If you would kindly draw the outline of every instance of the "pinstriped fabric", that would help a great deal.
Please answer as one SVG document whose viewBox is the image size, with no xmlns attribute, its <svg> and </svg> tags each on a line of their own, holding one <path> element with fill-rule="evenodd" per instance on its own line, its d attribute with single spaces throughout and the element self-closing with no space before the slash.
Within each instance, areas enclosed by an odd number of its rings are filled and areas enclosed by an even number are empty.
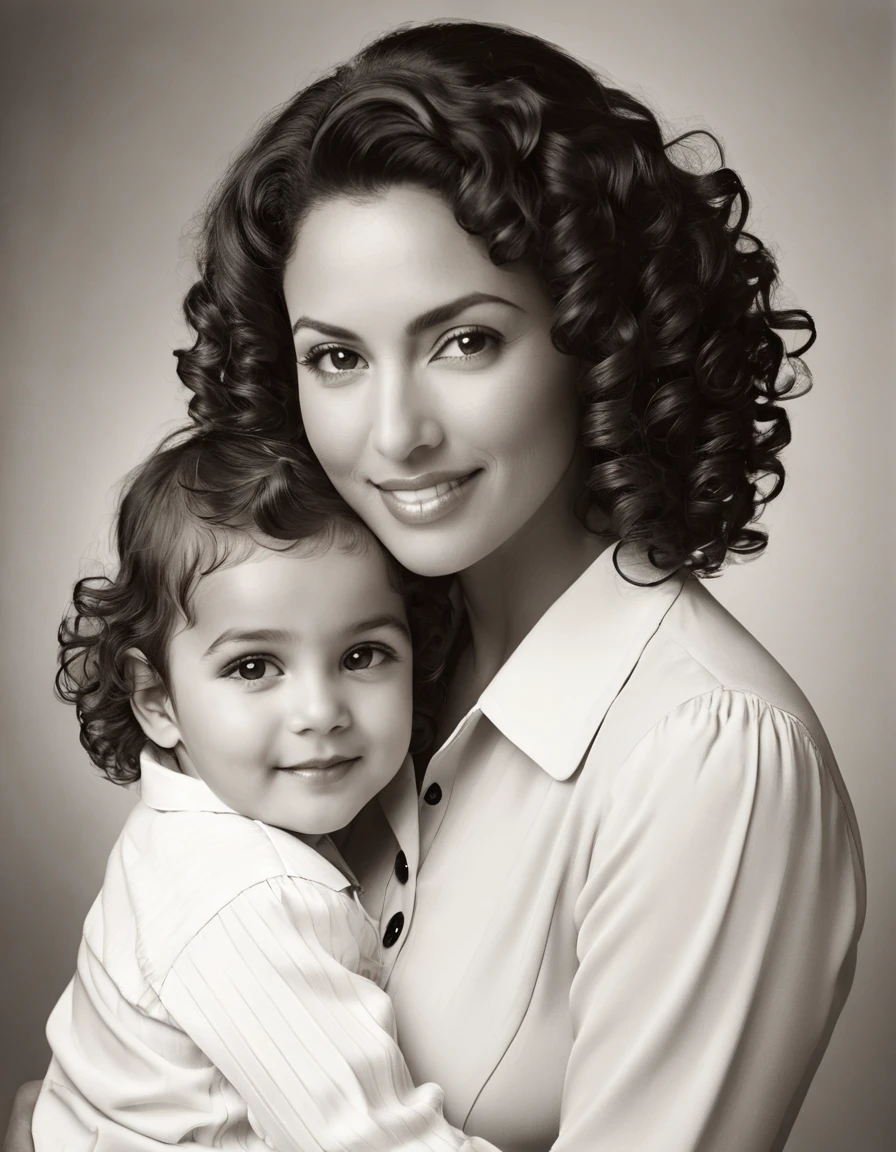
<svg viewBox="0 0 896 1152">
<path fill-rule="evenodd" d="M 361 915 L 348 901 L 314 885 L 272 881 L 239 896 L 192 940 L 173 966 L 161 989 L 161 1002 L 250 1103 L 254 1123 L 279 1152 L 319 1149 L 457 1149 L 458 1136 L 441 1117 L 441 1090 L 431 1084 L 415 1089 L 395 1040 L 391 1005 L 384 991 L 340 962 L 341 943 L 353 934 L 352 919 Z"/>
<path fill-rule="evenodd" d="M 442 1115 L 442 1090 L 432 1083 L 415 1088 L 398 1046 L 391 1001 L 376 983 L 382 968 L 378 926 L 364 911 L 330 844 L 316 845 L 242 817 L 221 806 L 203 785 L 144 758 L 144 799 L 131 814 L 109 860 L 103 888 L 86 920 L 75 976 L 51 1015 L 47 1033 L 54 1054 L 33 1119 L 35 1152 L 150 1152 L 167 1147 L 289 1152 L 372 1152 L 413 1149 L 448 1152 L 492 1147 L 451 1127 Z"/>
</svg>

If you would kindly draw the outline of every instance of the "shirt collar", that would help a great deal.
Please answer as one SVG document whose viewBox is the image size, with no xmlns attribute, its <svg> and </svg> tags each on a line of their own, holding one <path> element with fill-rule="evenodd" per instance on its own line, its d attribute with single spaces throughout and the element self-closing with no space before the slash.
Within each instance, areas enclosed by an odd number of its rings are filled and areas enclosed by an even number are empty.
<svg viewBox="0 0 896 1152">
<path fill-rule="evenodd" d="M 145 749 L 140 758 L 141 775 L 137 785 L 142 802 L 157 811 L 170 812 L 202 812 L 238 815 L 236 811 L 221 801 L 202 780 L 183 774 L 173 762 L 170 767 L 165 764 L 166 756 L 160 757 L 153 749 Z M 346 879 L 353 887 L 360 888 L 358 881 L 326 834 L 287 833 L 292 837 L 305 843 L 327 862 L 323 873 L 318 869 L 306 875 L 308 879 L 323 880 L 334 888 L 344 887 Z"/>
<path fill-rule="evenodd" d="M 547 610 L 497 673 L 480 698 L 477 708 L 515 745 L 556 780 L 566 780 L 576 771 L 611 705 L 682 588 L 685 578 L 678 575 L 655 587 L 637 587 L 620 578 L 612 564 L 613 546 L 606 548 L 570 588 Z"/>
<path fill-rule="evenodd" d="M 141 774 L 138 786 L 142 801 L 150 807 L 159 811 L 184 811 L 226 813 L 235 814 L 233 809 L 222 802 L 202 780 L 183 774 L 175 766 L 167 767 L 152 750 L 147 749 L 141 754 L 140 763 Z"/>
</svg>

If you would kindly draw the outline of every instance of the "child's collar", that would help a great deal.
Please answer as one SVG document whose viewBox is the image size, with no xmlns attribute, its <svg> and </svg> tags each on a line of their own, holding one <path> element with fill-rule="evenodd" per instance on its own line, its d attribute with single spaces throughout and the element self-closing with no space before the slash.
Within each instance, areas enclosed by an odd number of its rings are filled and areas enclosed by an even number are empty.
<svg viewBox="0 0 896 1152">
<path fill-rule="evenodd" d="M 141 755 L 140 762 L 141 775 L 138 787 L 142 801 L 148 806 L 159 811 L 199 811 L 235 814 L 233 809 L 220 800 L 202 780 L 184 774 L 174 765 L 168 766 L 153 749 L 145 749 Z"/>
</svg>

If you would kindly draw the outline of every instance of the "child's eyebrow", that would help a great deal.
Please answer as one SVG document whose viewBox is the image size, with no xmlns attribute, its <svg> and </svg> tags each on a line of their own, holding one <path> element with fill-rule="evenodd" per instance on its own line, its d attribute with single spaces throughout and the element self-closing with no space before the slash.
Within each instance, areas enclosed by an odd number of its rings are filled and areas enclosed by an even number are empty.
<svg viewBox="0 0 896 1152">
<path fill-rule="evenodd" d="M 295 635 L 287 630 L 267 629 L 243 630 L 234 628 L 225 630 L 211 643 L 202 655 L 202 659 L 207 659 L 225 645 L 231 643 L 287 644 L 295 641 Z M 399 632 L 410 641 L 410 633 L 407 624 L 398 615 L 385 613 L 353 623 L 345 628 L 344 635 L 351 636 L 384 628 L 389 628 Z"/>
<path fill-rule="evenodd" d="M 233 642 L 250 643 L 288 643 L 294 638 L 291 632 L 283 630 L 265 629 L 251 630 L 227 629 L 214 640 L 204 652 L 202 658 L 204 659 L 212 655 L 225 644 Z"/>
<path fill-rule="evenodd" d="M 346 635 L 352 635 L 384 628 L 390 628 L 403 634 L 406 638 L 410 639 L 410 633 L 406 622 L 396 615 L 387 613 L 360 621 L 349 626 L 346 630 Z"/>
</svg>

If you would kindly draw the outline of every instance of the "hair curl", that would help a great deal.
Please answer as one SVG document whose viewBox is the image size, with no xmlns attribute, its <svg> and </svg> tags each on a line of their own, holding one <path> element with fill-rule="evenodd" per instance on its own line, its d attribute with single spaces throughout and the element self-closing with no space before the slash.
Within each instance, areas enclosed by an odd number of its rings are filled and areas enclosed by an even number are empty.
<svg viewBox="0 0 896 1152">
<path fill-rule="evenodd" d="M 263 126 L 232 165 L 207 207 L 200 238 L 199 278 L 186 295 L 185 315 L 197 335 L 191 349 L 177 351 L 179 377 L 193 393 L 189 412 L 198 425 L 233 427 L 268 436 L 302 439 L 294 350 L 281 281 L 303 219 L 313 204 L 337 195 L 366 195 L 408 181 L 435 191 L 449 203 L 460 226 L 483 240 L 494 263 L 528 259 L 538 268 L 554 300 L 553 343 L 581 363 L 582 424 L 590 497 L 607 514 L 613 535 L 644 550 L 659 569 L 688 565 L 703 576 L 717 572 L 729 553 L 759 553 L 768 540 L 752 523 L 785 482 L 780 453 L 790 440 L 789 420 L 779 402 L 809 375 L 797 358 L 814 342 L 814 324 L 806 311 L 773 306 L 778 270 L 769 249 L 745 229 L 750 199 L 733 170 L 695 171 L 680 140 L 666 142 L 654 113 L 629 95 L 606 84 L 556 46 L 506 27 L 457 22 L 427 24 L 388 34 L 294 97 Z M 808 335 L 788 359 L 780 332 L 806 331 Z"/>
<path fill-rule="evenodd" d="M 168 682 L 167 646 L 177 624 L 192 621 L 191 601 L 197 580 L 226 564 L 239 561 L 260 547 L 288 549 L 301 541 L 310 556 L 332 547 L 347 551 L 381 547 L 366 527 L 337 494 L 315 461 L 286 444 L 239 432 L 206 429 L 187 437 L 175 432 L 129 476 L 117 513 L 115 542 L 119 568 L 115 576 L 82 577 L 74 587 L 72 607 L 58 630 L 59 662 L 55 683 L 59 698 L 76 706 L 82 744 L 95 764 L 115 783 L 126 784 L 140 778 L 139 758 L 147 740 L 130 707 L 133 685 L 127 668 L 129 650 L 137 649 L 164 683 Z M 443 672 L 454 626 L 448 579 L 425 579 L 409 572 L 383 549 L 391 582 L 405 601 L 413 652 L 414 708 L 411 751 L 427 747 L 433 739 L 436 715 L 444 697 Z"/>
</svg>

